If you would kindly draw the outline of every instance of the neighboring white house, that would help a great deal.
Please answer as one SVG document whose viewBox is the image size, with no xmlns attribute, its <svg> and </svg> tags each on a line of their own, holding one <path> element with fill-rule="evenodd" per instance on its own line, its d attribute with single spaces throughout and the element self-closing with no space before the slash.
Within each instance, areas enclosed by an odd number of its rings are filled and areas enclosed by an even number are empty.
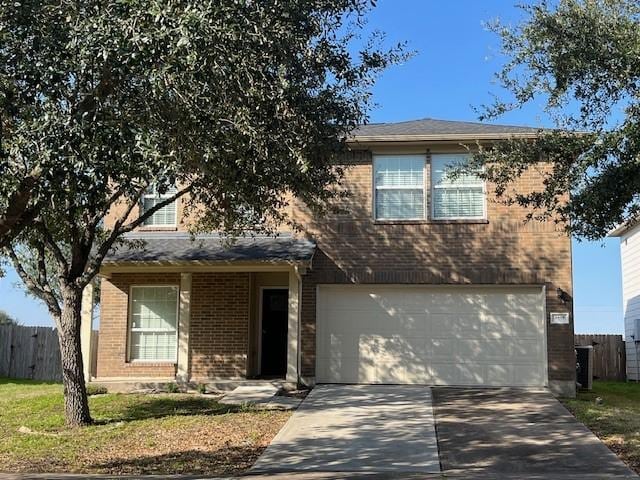
<svg viewBox="0 0 640 480">
<path fill-rule="evenodd" d="M 612 237 L 619 237 L 621 242 L 622 287 L 623 293 L 623 303 L 625 327 L 626 358 L 627 363 L 626 370 L 628 380 L 639 380 L 640 358 L 638 354 L 640 350 L 640 222 L 630 226 L 622 226 L 617 228 L 608 235 Z"/>
</svg>

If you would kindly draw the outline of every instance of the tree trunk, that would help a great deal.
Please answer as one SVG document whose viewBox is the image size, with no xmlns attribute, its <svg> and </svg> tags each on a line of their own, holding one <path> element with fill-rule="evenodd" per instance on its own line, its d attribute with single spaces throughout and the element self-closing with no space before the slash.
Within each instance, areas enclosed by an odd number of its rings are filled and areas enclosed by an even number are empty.
<svg viewBox="0 0 640 480">
<path fill-rule="evenodd" d="M 62 304 L 58 335 L 61 358 L 64 394 L 65 419 L 67 426 L 80 426 L 92 423 L 89 409 L 84 376 L 80 337 L 82 289 L 67 287 L 62 290 Z"/>
</svg>

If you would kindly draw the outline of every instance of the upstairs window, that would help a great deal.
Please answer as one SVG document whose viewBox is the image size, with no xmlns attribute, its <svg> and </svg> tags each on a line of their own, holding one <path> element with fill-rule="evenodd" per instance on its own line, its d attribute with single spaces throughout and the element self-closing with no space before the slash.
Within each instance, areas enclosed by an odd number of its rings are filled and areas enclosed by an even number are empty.
<svg viewBox="0 0 640 480">
<path fill-rule="evenodd" d="M 420 220 L 425 218 L 424 172 L 425 164 L 425 157 L 420 155 L 379 155 L 374 158 L 374 199 L 375 218 L 381 220 Z"/>
<path fill-rule="evenodd" d="M 177 211 L 176 206 L 176 202 L 172 202 L 156 211 L 144 221 L 144 226 L 176 226 Z M 150 186 L 143 196 L 141 205 L 143 213 L 147 211 L 168 198 L 174 195 L 178 190 L 174 187 L 168 188 L 164 193 L 160 193 L 155 186 Z"/>
<path fill-rule="evenodd" d="M 485 200 L 484 181 L 479 177 L 478 172 L 468 172 L 452 175 L 452 170 L 467 165 L 469 161 L 469 154 L 433 154 L 431 162 L 432 194 L 432 215 L 434 219 L 482 219 L 486 217 L 485 208 Z"/>
<path fill-rule="evenodd" d="M 131 286 L 130 305 L 129 360 L 134 361 L 160 361 L 175 362 L 177 357 L 178 294 L 179 290 L 178 286 Z"/>
</svg>

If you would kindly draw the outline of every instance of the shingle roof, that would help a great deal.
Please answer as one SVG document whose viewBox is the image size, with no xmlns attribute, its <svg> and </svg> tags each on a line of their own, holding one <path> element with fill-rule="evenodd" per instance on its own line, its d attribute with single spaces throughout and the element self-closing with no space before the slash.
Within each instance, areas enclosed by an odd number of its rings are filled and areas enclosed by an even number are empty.
<svg viewBox="0 0 640 480">
<path fill-rule="evenodd" d="M 483 137 L 525 134 L 532 135 L 540 131 L 539 128 L 523 126 L 485 124 L 484 123 L 442 120 L 429 118 L 391 123 L 373 123 L 357 127 L 351 135 L 356 141 L 361 137 L 378 137 L 403 136 L 412 137 L 417 136 L 436 137 L 441 136 L 445 137 L 458 135 L 469 136 L 477 135 Z"/>
<path fill-rule="evenodd" d="M 105 259 L 105 263 L 136 262 L 182 262 L 189 261 L 212 262 L 247 261 L 282 262 L 296 262 L 309 261 L 312 257 L 315 250 L 315 245 L 312 241 L 293 237 L 289 234 L 282 234 L 276 237 L 266 236 L 241 237 L 233 240 L 217 235 L 198 235 L 193 240 L 190 234 L 173 232 L 169 233 L 161 232 L 136 232 L 125 236 L 126 240 L 135 240 L 139 242 L 127 242 L 111 251 Z"/>
</svg>

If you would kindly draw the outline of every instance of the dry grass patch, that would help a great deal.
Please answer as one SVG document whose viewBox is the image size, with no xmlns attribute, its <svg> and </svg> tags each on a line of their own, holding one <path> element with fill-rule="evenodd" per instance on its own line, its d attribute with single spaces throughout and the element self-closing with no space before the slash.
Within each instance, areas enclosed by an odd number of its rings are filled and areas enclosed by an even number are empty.
<svg viewBox="0 0 640 480">
<path fill-rule="evenodd" d="M 261 411 L 222 405 L 209 396 L 182 394 L 110 394 L 90 397 L 90 406 L 96 425 L 71 430 L 64 427 L 61 385 L 0 379 L 0 430 L 5 434 L 0 437 L 1 470 L 13 472 L 61 472 L 127 474 L 157 473 L 162 474 L 185 473 L 209 475 L 229 475 L 241 473 L 250 467 L 289 417 L 290 412 L 274 411 Z"/>
</svg>

